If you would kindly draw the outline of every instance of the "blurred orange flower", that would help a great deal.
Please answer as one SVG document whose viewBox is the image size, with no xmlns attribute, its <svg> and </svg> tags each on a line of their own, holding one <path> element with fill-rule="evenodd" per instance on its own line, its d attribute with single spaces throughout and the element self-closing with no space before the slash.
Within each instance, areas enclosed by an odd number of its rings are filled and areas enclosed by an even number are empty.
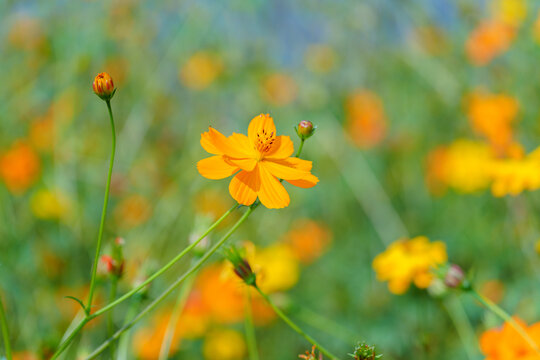
<svg viewBox="0 0 540 360">
<path fill-rule="evenodd" d="M 501 159 L 493 162 L 490 168 L 490 174 L 493 181 L 491 189 L 494 196 L 499 197 L 507 195 L 517 195 L 521 193 L 525 190 L 535 190 L 540 189 L 540 147 L 523 158 L 511 159 Z"/>
<path fill-rule="evenodd" d="M 223 70 L 223 63 L 218 55 L 203 51 L 201 51 L 192 55 L 180 70 L 179 75 L 181 82 L 188 88 L 194 90 L 203 90 L 213 83 Z"/>
<path fill-rule="evenodd" d="M 376 145 L 383 139 L 386 134 L 387 128 L 387 122 L 386 117 L 381 99 L 375 93 L 365 90 L 360 90 L 350 95 L 347 99 L 345 105 L 346 124 L 345 127 L 347 133 L 350 137 L 355 145 L 361 148 L 370 148 Z"/>
<path fill-rule="evenodd" d="M 22 351 L 24 352 L 17 352 L 12 355 L 12 359 L 15 360 L 37 360 L 39 359 L 38 356 L 31 352 L 27 351 Z"/>
<path fill-rule="evenodd" d="M 312 162 L 293 157 L 293 144 L 289 136 L 276 136 L 276 129 L 273 119 L 268 115 L 260 114 L 249 123 L 248 136 L 235 133 L 227 137 L 211 127 L 201 135 L 201 145 L 207 152 L 216 155 L 199 161 L 197 167 L 200 174 L 208 179 L 222 179 L 238 173 L 230 182 L 229 191 L 232 197 L 239 203 L 245 205 L 252 205 L 257 198 L 268 208 L 282 208 L 288 206 L 290 201 L 289 195 L 278 178 L 286 180 L 293 185 L 304 188 L 309 188 L 315 186 L 319 180 L 311 174 Z"/>
<path fill-rule="evenodd" d="M 482 353 L 487 356 L 485 360 L 539 360 L 540 357 L 526 340 L 509 324 L 505 323 L 502 328 L 492 329 L 484 332 L 480 339 L 480 345 Z M 535 343 L 540 346 L 540 322 L 534 324 L 529 326 L 519 318 L 513 317 L 520 326 L 522 326 Z"/>
<path fill-rule="evenodd" d="M 472 127 L 475 132 L 485 137 L 492 145 L 497 153 L 501 155 L 506 153 L 507 149 L 512 145 L 513 135 L 512 125 L 515 123 L 519 108 L 519 106 L 515 98 L 504 94 L 491 94 L 479 91 L 475 91 L 469 96 L 467 114 Z"/>
<path fill-rule="evenodd" d="M 265 78 L 262 84 L 262 90 L 264 98 L 270 103 L 274 105 L 281 106 L 287 105 L 295 100 L 298 92 L 297 85 L 293 78 L 287 74 L 276 73 Z"/>
<path fill-rule="evenodd" d="M 27 15 L 21 15 L 17 17 L 9 31 L 8 38 L 9 44 L 16 48 L 24 50 L 35 50 L 44 45 L 46 39 L 43 30 L 42 26 L 38 19 Z"/>
<path fill-rule="evenodd" d="M 154 317 L 151 324 L 139 330 L 135 333 L 133 343 L 134 351 L 140 359 L 147 360 L 155 360 L 159 358 L 161 348 L 170 320 L 171 313 L 169 312 L 158 315 Z M 176 332 L 175 333 L 172 338 L 169 354 L 173 354 L 178 350 L 180 343 L 180 338 Z"/>
<path fill-rule="evenodd" d="M 136 194 L 127 197 L 120 202 L 115 209 L 114 214 L 116 220 L 120 225 L 122 227 L 131 228 L 142 224 L 148 220 L 152 212 L 151 205 L 146 197 Z"/>
<path fill-rule="evenodd" d="M 291 249 L 295 257 L 301 262 L 305 264 L 309 264 L 322 255 L 331 241 L 331 235 L 329 229 L 322 224 L 312 220 L 307 219 L 297 221 L 292 230 L 289 231 L 285 236 L 285 241 Z"/>
<path fill-rule="evenodd" d="M 306 50 L 304 56 L 304 60 L 307 68 L 313 72 L 318 73 L 327 73 L 335 67 L 336 61 L 336 54 L 333 48 L 326 44 L 315 44 L 309 46 Z"/>
<path fill-rule="evenodd" d="M 37 179 L 40 171 L 40 161 L 34 149 L 23 140 L 18 140 L 6 151 L 0 156 L 0 176 L 3 180 L 9 190 L 14 193 L 21 193 L 28 189 Z"/>
<path fill-rule="evenodd" d="M 515 28 L 504 21 L 498 20 L 487 20 L 478 25 L 478 27 L 472 31 L 466 43 L 466 52 L 470 62 L 477 66 L 482 66 L 487 64 L 499 55 L 505 52 L 510 46 L 516 34 Z"/>
<path fill-rule="evenodd" d="M 440 241 L 430 242 L 426 236 L 419 236 L 412 239 L 402 239 L 393 243 L 382 253 L 376 256 L 373 262 L 373 268 L 377 275 L 378 281 L 388 281 L 388 286 L 390 291 L 395 294 L 403 294 L 409 287 L 412 281 L 418 288 L 425 289 L 430 285 L 434 276 L 431 270 L 447 261 L 446 247 L 444 243 Z"/>
</svg>

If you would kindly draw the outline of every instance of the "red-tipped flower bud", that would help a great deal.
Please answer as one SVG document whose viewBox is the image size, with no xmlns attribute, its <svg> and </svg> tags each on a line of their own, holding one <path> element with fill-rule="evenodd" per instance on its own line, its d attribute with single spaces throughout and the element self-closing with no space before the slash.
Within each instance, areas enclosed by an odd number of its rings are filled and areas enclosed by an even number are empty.
<svg viewBox="0 0 540 360">
<path fill-rule="evenodd" d="M 306 139 L 312 136 L 316 128 L 311 121 L 303 120 L 298 124 L 297 131 L 297 133 L 300 138 L 305 140 Z"/>
<path fill-rule="evenodd" d="M 116 90 L 113 81 L 111 77 L 108 73 L 104 72 L 98 74 L 95 78 L 93 84 L 93 90 L 95 94 L 99 96 L 102 100 L 108 101 L 112 98 Z"/>
<path fill-rule="evenodd" d="M 444 282 L 447 287 L 452 288 L 456 288 L 460 287 L 465 279 L 465 274 L 461 267 L 455 264 L 451 264 L 448 268 L 444 277 Z"/>
</svg>

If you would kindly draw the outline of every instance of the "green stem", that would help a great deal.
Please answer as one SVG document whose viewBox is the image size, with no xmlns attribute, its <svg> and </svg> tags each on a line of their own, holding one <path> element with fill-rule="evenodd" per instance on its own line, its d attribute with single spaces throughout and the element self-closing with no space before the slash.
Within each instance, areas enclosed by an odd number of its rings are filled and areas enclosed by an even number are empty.
<svg viewBox="0 0 540 360">
<path fill-rule="evenodd" d="M 338 323 L 333 320 L 321 315 L 321 314 L 309 309 L 302 307 L 298 307 L 298 311 L 296 315 L 296 318 L 308 325 L 322 332 L 324 332 L 348 344 L 357 342 L 357 336 L 350 330 L 344 327 Z"/>
<path fill-rule="evenodd" d="M 117 275 L 112 275 L 111 279 L 109 297 L 109 302 L 115 301 L 114 300 L 116 296 L 118 279 Z M 107 331 L 108 337 L 112 336 L 114 333 L 113 310 L 108 313 L 107 320 Z M 115 343 L 111 344 L 111 359 L 115 359 L 115 352 L 116 354 Z"/>
<path fill-rule="evenodd" d="M 475 345 L 476 341 L 476 336 L 474 331 L 459 299 L 454 297 L 445 300 L 443 303 L 457 331 L 459 337 L 464 346 L 465 351 L 469 359 L 472 360 L 476 359 L 477 354 Z"/>
<path fill-rule="evenodd" d="M 282 310 L 277 307 L 272 301 L 259 287 L 255 286 L 255 287 L 259 293 L 266 301 L 272 308 L 281 319 L 290 327 L 309 342 L 313 345 L 317 347 L 321 352 L 332 359 L 336 360 L 340 359 L 334 355 L 321 345 L 314 339 L 306 333 L 288 317 L 282 312 Z"/>
<path fill-rule="evenodd" d="M 7 360 L 12 360 L 11 348 L 10 343 L 9 336 L 9 332 L 8 328 L 7 321 L 2 300 L 0 295 L 0 325 L 2 330 L 3 342 L 4 340 L 5 355 Z"/>
<path fill-rule="evenodd" d="M 106 102 L 110 119 L 112 135 L 112 149 L 105 192 L 104 200 L 98 236 L 95 256 L 93 265 L 88 299 L 86 311 L 86 315 L 90 314 L 95 287 L 96 279 L 97 269 L 101 247 L 108 202 L 113 167 L 115 155 L 116 143 L 116 138 L 114 120 L 110 102 L 108 99 Z"/>
<path fill-rule="evenodd" d="M 192 287 L 195 277 L 193 276 L 186 281 L 182 286 L 179 293 L 164 336 L 161 347 L 159 356 L 159 360 L 166 360 L 169 358 L 169 354 L 171 347 L 172 342 L 175 334 L 178 321 L 183 311 Z"/>
<path fill-rule="evenodd" d="M 298 157 L 299 157 L 303 149 L 304 144 L 305 140 L 306 139 L 301 139 L 301 143 L 300 144 L 297 152 L 295 156 Z"/>
<path fill-rule="evenodd" d="M 129 333 L 123 336 L 119 341 L 118 351 L 118 355 L 117 360 L 128 360 L 128 351 L 130 343 L 130 338 Z M 138 308 L 143 298 L 142 296 L 135 296 L 132 301 L 129 307 L 125 317 L 124 323 L 127 323 L 132 320 L 134 316 L 136 316 Z"/>
<path fill-rule="evenodd" d="M 510 315 L 497 305 L 490 300 L 479 293 L 473 289 L 471 291 L 474 297 L 478 300 L 491 311 L 513 327 L 538 355 L 540 355 L 540 350 L 538 346 L 533 339 L 529 336 L 524 328 L 513 319 Z"/>
<path fill-rule="evenodd" d="M 62 342 L 55 354 L 52 356 L 51 360 L 56 359 L 67 347 L 74 337 L 84 326 L 88 322 L 92 319 L 103 314 L 131 297 L 137 293 L 158 277 L 165 272 L 177 262 L 191 250 L 211 232 L 225 220 L 238 206 L 238 203 L 232 207 L 207 229 L 198 239 L 183 250 L 179 254 L 163 267 L 154 273 L 138 286 L 109 304 L 90 315 L 88 315 L 84 318 L 67 338 L 64 342 Z"/>
<path fill-rule="evenodd" d="M 247 299 L 246 306 L 245 327 L 246 339 L 249 355 L 249 360 L 259 360 L 256 338 L 255 330 L 253 322 L 253 316 L 251 307 L 252 305 L 251 296 L 249 286 L 246 289 L 246 295 Z"/>
<path fill-rule="evenodd" d="M 213 255 L 250 215 L 258 205 L 252 205 L 248 210 L 218 242 L 191 268 L 166 289 L 163 293 L 152 302 L 135 317 L 132 321 L 121 328 L 111 337 L 102 344 L 93 352 L 84 359 L 89 360 L 95 358 L 102 352 L 114 341 L 152 310 L 192 274 L 197 271 L 208 258 Z"/>
</svg>

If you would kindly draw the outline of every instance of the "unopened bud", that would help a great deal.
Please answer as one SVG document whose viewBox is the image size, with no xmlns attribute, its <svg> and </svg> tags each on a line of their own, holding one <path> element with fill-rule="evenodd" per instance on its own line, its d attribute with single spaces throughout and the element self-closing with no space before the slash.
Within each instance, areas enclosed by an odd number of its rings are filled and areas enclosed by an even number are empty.
<svg viewBox="0 0 540 360">
<path fill-rule="evenodd" d="M 311 121 L 303 120 L 298 124 L 298 126 L 296 129 L 298 136 L 303 140 L 307 139 L 313 135 L 316 129 L 316 128 Z"/>
<path fill-rule="evenodd" d="M 378 359 L 382 358 L 382 354 L 377 355 L 376 353 L 375 346 L 364 344 L 366 343 L 359 343 L 355 348 L 354 352 L 353 354 L 349 354 L 353 359 L 358 360 L 371 360 Z"/>
<path fill-rule="evenodd" d="M 95 78 L 93 84 L 93 90 L 95 94 L 99 96 L 102 100 L 109 101 L 113 97 L 116 90 L 113 81 L 111 77 L 108 73 L 104 72 L 98 74 Z"/>
<path fill-rule="evenodd" d="M 465 279 L 465 275 L 464 272 L 461 268 L 461 267 L 455 264 L 451 264 L 448 268 L 444 277 L 444 284 L 450 288 L 456 288 L 460 287 Z"/>
<path fill-rule="evenodd" d="M 230 263 L 233 265 L 233 269 L 234 273 L 248 285 L 251 286 L 256 286 L 256 276 L 247 260 L 243 258 L 235 247 L 231 247 L 225 251 L 225 254 Z"/>
</svg>

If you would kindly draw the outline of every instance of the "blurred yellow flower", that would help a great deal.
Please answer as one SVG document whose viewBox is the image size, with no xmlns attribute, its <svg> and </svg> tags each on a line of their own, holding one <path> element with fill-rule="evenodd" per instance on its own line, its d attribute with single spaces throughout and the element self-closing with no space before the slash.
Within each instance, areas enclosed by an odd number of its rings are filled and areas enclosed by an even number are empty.
<svg viewBox="0 0 540 360">
<path fill-rule="evenodd" d="M 440 241 L 430 242 L 426 236 L 419 236 L 409 240 L 405 239 L 399 240 L 390 245 L 384 252 L 376 256 L 373 262 L 373 267 L 379 281 L 388 281 L 388 286 L 390 291 L 395 294 L 403 294 L 409 287 L 412 281 L 418 288 L 425 289 L 431 284 L 433 277 L 432 270 L 447 261 L 446 247 L 444 243 Z"/>
<path fill-rule="evenodd" d="M 498 155 L 505 154 L 508 148 L 512 145 L 513 135 L 512 125 L 516 122 L 519 106 L 515 98 L 504 94 L 491 94 L 479 91 L 475 91 L 469 97 L 467 112 L 468 117 L 472 127 L 475 132 L 485 137 L 491 143 Z"/>
<path fill-rule="evenodd" d="M 14 193 L 21 193 L 28 189 L 37 179 L 40 171 L 40 161 L 34 149 L 23 140 L 18 140 L 6 151 L 0 156 L 0 176 L 10 191 Z"/>
<path fill-rule="evenodd" d="M 285 236 L 284 242 L 291 248 L 293 254 L 301 263 L 308 264 L 312 262 L 322 255 L 331 241 L 331 234 L 328 228 L 323 224 L 309 219 L 297 220 L 293 227 Z"/>
<path fill-rule="evenodd" d="M 485 331 L 480 338 L 480 347 L 483 354 L 487 356 L 486 360 L 538 360 L 540 357 L 536 352 L 517 330 L 507 322 L 502 327 Z M 530 326 L 515 316 L 514 319 L 525 331 L 536 344 L 540 347 L 540 321 Z"/>
<path fill-rule="evenodd" d="M 436 193 L 442 192 L 446 187 L 450 187 L 458 191 L 465 193 L 471 193 L 485 189 L 490 185 L 491 177 L 490 175 L 492 162 L 494 159 L 494 155 L 490 146 L 484 143 L 463 139 L 458 139 L 448 146 L 442 146 L 435 149 L 428 155 L 426 180 L 430 189 Z"/>
<path fill-rule="evenodd" d="M 466 43 L 466 52 L 469 60 L 473 65 L 480 66 L 486 65 L 499 55 L 505 52 L 510 46 L 515 37 L 516 33 L 515 28 L 507 23 L 500 20 L 486 20 L 479 24 L 477 28 L 472 31 Z"/>
<path fill-rule="evenodd" d="M 493 180 L 491 189 L 494 196 L 499 197 L 507 195 L 517 195 L 526 190 L 536 190 L 540 188 L 540 148 L 537 149 L 522 159 L 503 159 L 492 162 L 490 169 L 490 173 Z"/>
<path fill-rule="evenodd" d="M 326 44 L 315 44 L 307 47 L 304 56 L 304 60 L 307 68 L 313 72 L 318 73 L 326 73 L 330 71 L 335 67 L 336 61 L 336 54 L 332 47 Z"/>
<path fill-rule="evenodd" d="M 237 331 L 230 329 L 218 329 L 220 330 L 215 330 L 206 335 L 203 347 L 203 352 L 205 359 L 212 360 L 242 360 L 246 353 L 246 347 L 243 336 Z"/>
<path fill-rule="evenodd" d="M 355 145 L 361 148 L 370 148 L 376 145 L 383 139 L 386 134 L 387 128 L 387 121 L 382 102 L 380 98 L 374 93 L 366 90 L 360 90 L 348 96 L 345 105 L 345 111 L 346 119 L 345 130 Z"/>
<path fill-rule="evenodd" d="M 300 269 L 298 261 L 288 245 L 284 243 L 277 243 L 256 251 L 254 258 L 250 262 L 257 277 L 257 283 L 262 291 L 268 293 L 287 290 L 291 288 L 298 282 Z"/>
<path fill-rule="evenodd" d="M 32 211 L 37 218 L 49 220 L 60 219 L 69 211 L 69 202 L 66 196 L 58 190 L 42 189 L 33 194 L 31 201 L 31 207 Z"/>
<path fill-rule="evenodd" d="M 526 17 L 527 13 L 527 5 L 525 0 L 496 0 L 491 2 L 491 10 L 493 14 L 493 18 L 500 20 L 503 22 L 512 26 L 517 27 L 521 24 Z"/>
<path fill-rule="evenodd" d="M 223 70 L 223 65 L 219 56 L 205 51 L 201 51 L 192 55 L 182 67 L 179 73 L 180 79 L 184 86 L 193 90 L 203 90 L 213 83 Z"/>
<path fill-rule="evenodd" d="M 266 77 L 262 83 L 262 92 L 265 99 L 270 103 L 277 106 L 284 106 L 292 102 L 297 98 L 298 88 L 296 83 L 292 77 L 288 75 L 280 73 L 276 73 Z"/>
</svg>

